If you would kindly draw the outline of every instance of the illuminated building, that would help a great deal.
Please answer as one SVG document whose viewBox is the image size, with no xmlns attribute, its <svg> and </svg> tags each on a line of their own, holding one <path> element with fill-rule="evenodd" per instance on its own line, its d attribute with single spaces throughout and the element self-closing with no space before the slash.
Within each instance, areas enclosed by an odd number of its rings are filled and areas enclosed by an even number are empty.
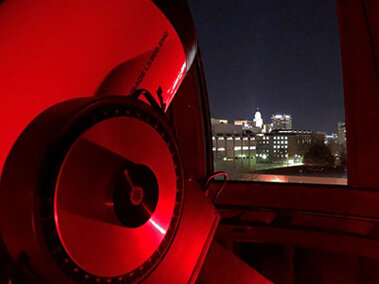
<svg viewBox="0 0 379 284">
<path fill-rule="evenodd" d="M 255 111 L 254 121 L 253 119 L 255 126 L 255 127 L 260 128 L 262 128 L 263 124 L 263 121 L 261 113 L 259 108 L 258 107 L 256 113 Z"/>
<path fill-rule="evenodd" d="M 338 129 L 338 143 L 345 146 L 346 144 L 346 129 L 345 122 L 339 122 L 337 123 Z"/>
<path fill-rule="evenodd" d="M 297 159 L 304 156 L 305 152 L 314 144 L 323 144 L 325 135 L 320 133 L 312 133 L 311 131 L 293 130 L 280 130 L 278 131 L 274 131 L 268 134 L 256 135 L 256 153 L 257 163 L 269 163 L 296 162 Z"/>
<path fill-rule="evenodd" d="M 325 144 L 330 144 L 337 143 L 338 139 L 338 135 L 334 133 L 330 133 L 332 134 L 325 134 Z"/>
<path fill-rule="evenodd" d="M 291 115 L 283 114 L 275 114 L 277 115 L 272 115 L 271 120 L 272 120 L 273 130 L 278 129 L 284 129 L 289 130 L 287 129 L 292 129 L 292 119 Z"/>
<path fill-rule="evenodd" d="M 236 125 L 241 125 L 243 130 L 245 134 L 255 134 L 260 133 L 264 130 L 260 127 L 256 127 L 255 124 L 255 122 L 251 120 L 235 120 L 234 123 Z M 263 127 L 265 126 L 264 124 Z"/>
<path fill-rule="evenodd" d="M 254 122 L 250 120 L 235 120 L 234 123 L 236 125 L 243 125 L 241 126 L 245 129 L 248 129 L 253 127 Z"/>
<path fill-rule="evenodd" d="M 257 144 L 257 163 L 265 163 L 280 162 L 288 158 L 289 136 L 288 134 L 281 134 L 277 133 L 273 134 L 264 134 L 256 136 Z"/>
<path fill-rule="evenodd" d="M 224 119 L 219 119 L 211 118 L 211 122 L 212 126 L 214 124 L 228 124 L 228 120 Z"/>
<path fill-rule="evenodd" d="M 230 169 L 237 170 L 244 168 L 249 168 L 255 165 L 256 149 L 256 137 L 253 135 L 236 135 L 225 134 L 221 135 L 212 135 L 212 149 L 215 166 L 215 171 L 228 169 L 230 172 Z"/>
<path fill-rule="evenodd" d="M 225 134 L 232 135 L 236 134 L 237 135 L 242 135 L 243 131 L 242 125 L 229 124 L 227 119 L 213 119 L 212 117 L 211 122 L 211 129 L 213 134 L 219 134 L 223 135 Z"/>
<path fill-rule="evenodd" d="M 338 143 L 338 135 L 334 133 L 330 134 L 326 134 L 324 143 L 326 144 L 332 155 L 333 155 L 336 157 L 338 157 L 342 151 L 346 151 L 345 150 L 344 146 Z"/>
<path fill-rule="evenodd" d="M 242 127 L 241 125 L 227 124 L 213 124 L 211 125 L 212 129 L 212 133 L 217 134 L 224 135 L 242 135 L 243 131 Z"/>
<path fill-rule="evenodd" d="M 262 133 L 270 133 L 273 129 L 273 125 L 271 124 L 264 124 L 262 128 Z"/>
</svg>

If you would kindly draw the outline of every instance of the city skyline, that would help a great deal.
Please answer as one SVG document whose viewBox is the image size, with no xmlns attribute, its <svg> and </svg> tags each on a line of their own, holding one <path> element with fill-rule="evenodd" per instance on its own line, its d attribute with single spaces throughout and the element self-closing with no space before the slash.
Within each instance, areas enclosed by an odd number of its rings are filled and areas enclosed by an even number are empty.
<svg viewBox="0 0 379 284">
<path fill-rule="evenodd" d="M 189 2 L 198 36 L 204 67 L 212 117 L 233 120 L 251 118 L 256 108 L 260 107 L 264 120 L 268 121 L 271 115 L 277 113 L 290 113 L 294 118 L 294 128 L 336 133 L 338 121 L 345 121 L 338 27 L 335 1 L 294 1 L 290 0 L 274 1 L 211 0 L 205 1 L 193 0 Z"/>
<path fill-rule="evenodd" d="M 263 124 L 272 124 L 272 117 L 277 116 L 287 115 L 291 117 L 291 122 L 293 126 L 294 123 L 293 118 L 294 118 L 292 114 L 280 112 L 270 115 L 266 115 L 266 119 L 264 118 L 261 109 L 259 107 L 255 110 L 258 111 L 262 114 Z M 337 134 L 339 131 L 339 126 L 341 123 L 345 126 L 345 121 L 337 121 L 335 122 L 336 128 L 332 131 L 326 131 L 318 129 L 300 128 L 299 128 L 292 126 L 291 129 L 298 130 L 309 130 L 315 132 L 324 132 L 328 134 Z M 217 120 L 225 120 L 230 124 L 235 124 L 236 121 L 254 121 L 255 116 L 256 112 L 250 117 L 246 118 L 241 117 L 235 118 L 217 117 L 212 117 L 212 119 Z"/>
</svg>

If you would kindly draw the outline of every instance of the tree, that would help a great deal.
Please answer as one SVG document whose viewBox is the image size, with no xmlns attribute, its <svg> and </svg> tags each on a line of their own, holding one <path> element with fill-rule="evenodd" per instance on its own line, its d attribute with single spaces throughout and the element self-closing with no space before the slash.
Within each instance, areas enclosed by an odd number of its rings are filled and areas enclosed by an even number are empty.
<svg viewBox="0 0 379 284">
<path fill-rule="evenodd" d="M 308 149 L 304 155 L 303 163 L 307 165 L 329 166 L 334 166 L 335 162 L 335 158 L 331 153 L 328 147 L 324 144 L 314 144 Z"/>
<path fill-rule="evenodd" d="M 340 151 L 338 153 L 338 158 L 337 165 L 342 166 L 340 167 L 345 167 L 347 164 L 346 150 L 344 146 L 342 145 L 341 144 Z"/>
</svg>

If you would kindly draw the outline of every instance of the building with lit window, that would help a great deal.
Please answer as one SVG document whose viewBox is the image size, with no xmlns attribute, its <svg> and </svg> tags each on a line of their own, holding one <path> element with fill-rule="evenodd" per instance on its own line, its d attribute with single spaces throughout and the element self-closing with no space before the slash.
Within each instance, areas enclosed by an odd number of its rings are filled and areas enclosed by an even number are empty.
<svg viewBox="0 0 379 284">
<path fill-rule="evenodd" d="M 233 135 L 242 135 L 243 131 L 243 126 L 241 125 L 229 124 L 227 119 L 211 119 L 211 129 L 213 134 L 217 134 L 224 135 L 222 134 Z"/>
<path fill-rule="evenodd" d="M 272 118 L 271 116 L 273 130 L 277 130 L 281 129 L 288 130 L 292 129 L 292 119 L 291 115 L 283 114 L 275 114 L 277 115 L 272 115 Z"/>
<path fill-rule="evenodd" d="M 234 124 L 237 125 L 242 125 L 244 129 L 245 128 L 248 128 L 253 126 L 253 121 L 249 120 L 234 120 Z"/>
<path fill-rule="evenodd" d="M 346 129 L 345 122 L 339 122 L 337 123 L 338 131 L 338 144 L 346 146 Z"/>
<path fill-rule="evenodd" d="M 251 120 L 235 120 L 234 123 L 236 125 L 241 125 L 244 132 L 252 134 L 259 133 L 263 131 L 263 128 L 255 126 L 255 122 Z"/>
<path fill-rule="evenodd" d="M 219 119 L 211 118 L 211 124 L 228 124 L 228 120 L 226 119 Z"/>
<path fill-rule="evenodd" d="M 238 171 L 242 169 L 250 169 L 255 166 L 256 148 L 256 137 L 251 135 L 242 135 L 221 134 L 217 135 L 212 135 L 212 146 L 213 158 L 216 171 L 221 170 L 226 170 L 230 172 L 232 170 Z"/>
<path fill-rule="evenodd" d="M 299 163 L 307 150 L 314 144 L 324 144 L 325 135 L 321 133 L 312 133 L 311 131 L 293 130 L 278 130 L 267 134 L 261 134 L 256 136 L 256 159 L 257 163 Z"/>
<path fill-rule="evenodd" d="M 288 158 L 289 134 L 273 133 L 269 133 L 267 134 L 261 134 L 256 136 L 257 153 L 256 154 L 257 163 L 271 163 L 280 162 Z"/>
<path fill-rule="evenodd" d="M 272 124 L 263 124 L 262 131 L 262 133 L 270 133 L 273 129 L 273 128 Z"/>
<path fill-rule="evenodd" d="M 338 135 L 334 133 L 330 133 L 332 134 L 325 134 L 325 141 L 324 141 L 326 145 L 328 145 L 338 143 Z"/>
<path fill-rule="evenodd" d="M 228 169 L 229 172 L 233 170 L 236 171 L 243 169 L 252 169 L 259 164 L 276 164 L 278 165 L 286 163 L 287 165 L 294 164 L 301 164 L 304 155 L 309 148 L 315 144 L 323 144 L 325 140 L 325 133 L 314 133 L 310 131 L 284 129 L 268 130 L 271 132 L 265 132 L 254 133 L 250 131 L 246 131 L 246 127 L 251 121 L 246 120 L 234 121 L 234 124 L 227 123 L 227 120 L 219 119 L 212 119 L 212 149 L 214 160 L 216 170 L 221 170 Z"/>
</svg>

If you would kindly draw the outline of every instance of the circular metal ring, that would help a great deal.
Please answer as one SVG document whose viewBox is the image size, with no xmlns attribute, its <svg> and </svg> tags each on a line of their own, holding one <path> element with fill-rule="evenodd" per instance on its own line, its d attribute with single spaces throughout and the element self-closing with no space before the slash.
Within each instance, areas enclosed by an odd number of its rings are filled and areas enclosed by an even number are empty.
<svg viewBox="0 0 379 284">
<path fill-rule="evenodd" d="M 176 232 L 183 206 L 183 171 L 176 143 L 162 114 L 143 103 L 127 97 L 106 97 L 99 99 L 86 99 L 67 102 L 50 109 L 30 124 L 13 148 L 4 169 L 1 185 L 1 201 L 11 205 L 19 200 L 26 205 L 22 212 L 10 212 L 12 216 L 18 215 L 21 222 L 10 224 L 8 220 L 3 231 L 5 241 L 14 258 L 23 249 L 30 257 L 31 266 L 39 273 L 45 273 L 47 267 L 53 263 L 67 276 L 75 281 L 90 283 L 109 283 L 115 281 L 125 283 L 141 281 L 156 267 L 166 252 Z M 37 153 L 24 155 L 38 145 Z M 51 273 L 46 278 L 51 279 L 58 276 Z M 27 178 L 20 181 L 20 174 Z M 14 239 L 16 233 L 18 242 Z"/>
</svg>

